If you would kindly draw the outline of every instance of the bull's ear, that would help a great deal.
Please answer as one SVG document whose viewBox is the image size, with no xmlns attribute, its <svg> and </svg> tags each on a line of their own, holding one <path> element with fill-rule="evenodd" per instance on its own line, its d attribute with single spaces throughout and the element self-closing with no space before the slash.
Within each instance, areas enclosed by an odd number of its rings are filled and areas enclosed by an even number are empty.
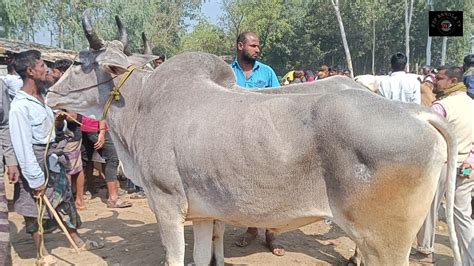
<svg viewBox="0 0 474 266">
<path fill-rule="evenodd" d="M 125 67 L 121 65 L 108 63 L 103 63 L 102 65 L 105 70 L 109 73 L 115 75 L 120 75 L 128 71 L 129 70 Z"/>
</svg>

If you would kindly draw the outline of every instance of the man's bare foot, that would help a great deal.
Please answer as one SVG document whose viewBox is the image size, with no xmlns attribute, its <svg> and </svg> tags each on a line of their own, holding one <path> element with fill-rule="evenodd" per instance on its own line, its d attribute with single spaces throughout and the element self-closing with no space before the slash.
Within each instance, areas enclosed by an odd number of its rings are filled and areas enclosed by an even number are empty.
<svg viewBox="0 0 474 266">
<path fill-rule="evenodd" d="M 76 199 L 75 203 L 77 211 L 78 210 L 85 210 L 86 208 L 86 206 L 83 200 L 78 200 Z"/>
<path fill-rule="evenodd" d="M 255 240 L 258 234 L 258 229 L 256 228 L 248 228 L 246 232 L 238 237 L 236 241 L 235 240 L 235 245 L 242 247 L 248 246 L 253 240 Z"/>
<path fill-rule="evenodd" d="M 278 256 L 282 256 L 285 254 L 285 250 L 283 246 L 280 244 L 279 244 L 274 235 L 274 234 L 267 230 L 266 230 L 265 236 L 266 234 L 266 243 L 269 249 L 274 255 Z"/>
</svg>

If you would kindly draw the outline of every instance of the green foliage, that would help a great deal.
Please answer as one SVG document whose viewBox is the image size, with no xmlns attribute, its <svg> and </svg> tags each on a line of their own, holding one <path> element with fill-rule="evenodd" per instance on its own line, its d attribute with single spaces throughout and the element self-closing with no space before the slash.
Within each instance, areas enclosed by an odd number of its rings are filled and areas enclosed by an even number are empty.
<svg viewBox="0 0 474 266">
<path fill-rule="evenodd" d="M 93 8 L 93 23 L 96 30 L 104 39 L 116 39 L 119 34 L 113 16 L 119 15 L 128 28 L 129 38 L 129 46 L 132 52 L 142 52 L 141 32 L 145 32 L 155 48 L 154 53 L 165 54 L 169 57 L 183 51 L 204 51 L 220 55 L 232 55 L 235 51 L 235 41 L 238 34 L 244 31 L 256 31 L 260 37 L 263 54 L 262 61 L 269 64 L 281 75 L 292 69 L 318 69 L 321 64 L 345 66 L 346 62 L 342 41 L 335 13 L 330 0 L 221 0 L 224 15 L 220 19 L 219 25 L 214 25 L 201 16 L 199 11 L 203 1 L 199 0 L 157 1 L 144 0 L 0 0 L 0 37 L 34 41 L 36 32 L 41 28 L 50 30 L 56 46 L 78 50 L 87 47 L 80 21 L 85 8 Z M 389 71 L 389 59 L 392 54 L 399 51 L 405 51 L 404 1 L 396 0 L 361 0 L 355 1 L 339 0 L 340 10 L 352 59 L 355 74 L 371 73 L 372 57 L 373 29 L 375 29 L 375 69 L 376 73 Z M 432 0 L 435 10 L 464 10 L 464 37 L 448 38 L 447 63 L 460 64 L 463 57 L 470 52 L 471 43 L 470 39 L 474 31 L 474 12 L 472 0 Z M 428 34 L 428 0 L 419 0 L 414 2 L 413 16 L 410 31 L 410 59 L 412 68 L 426 64 L 426 49 Z M 432 41 L 432 66 L 440 65 L 442 38 L 434 37 Z M 187 29 L 190 18 L 199 22 L 190 33 Z"/>
<path fill-rule="evenodd" d="M 205 19 L 200 19 L 199 22 L 191 33 L 187 34 L 183 37 L 182 44 L 182 51 L 202 51 L 218 55 L 225 55 L 229 54 L 232 50 L 232 43 L 227 42 L 223 41 L 225 39 L 225 35 L 224 31 L 220 28 L 216 26 L 211 24 Z"/>
<path fill-rule="evenodd" d="M 8 0 L 0 0 L 0 7 L 2 7 L 2 22 L 5 21 L 6 29 L 5 35 L 13 38 L 17 38 L 26 40 L 35 41 L 35 32 L 47 21 L 47 15 L 43 8 L 42 8 L 48 0 L 18 0 L 14 1 Z"/>
</svg>

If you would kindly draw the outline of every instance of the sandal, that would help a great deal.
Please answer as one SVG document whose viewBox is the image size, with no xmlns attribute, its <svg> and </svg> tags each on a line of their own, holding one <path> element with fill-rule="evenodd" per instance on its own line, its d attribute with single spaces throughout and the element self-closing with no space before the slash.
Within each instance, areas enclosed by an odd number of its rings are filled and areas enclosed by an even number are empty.
<svg viewBox="0 0 474 266">
<path fill-rule="evenodd" d="M 83 196 L 83 200 L 90 200 L 92 199 L 92 195 L 90 191 L 86 191 Z"/>
<path fill-rule="evenodd" d="M 98 242 L 90 240 L 86 240 L 82 246 L 80 248 L 79 246 L 79 251 L 89 251 L 103 248 L 104 247 L 104 243 L 100 242 Z"/>
<path fill-rule="evenodd" d="M 117 190 L 117 194 L 120 196 L 126 195 L 127 193 L 127 191 L 119 187 Z"/>
<path fill-rule="evenodd" d="M 110 208 L 127 208 L 132 206 L 133 204 L 127 201 L 125 201 L 119 198 L 115 199 L 117 200 L 108 200 L 107 203 L 107 207 Z"/>
<path fill-rule="evenodd" d="M 141 191 L 131 194 L 130 199 L 146 199 L 146 196 L 144 192 L 142 191 Z"/>
<path fill-rule="evenodd" d="M 51 255 L 48 255 L 41 258 L 38 258 L 35 263 L 35 265 L 42 266 L 52 266 L 57 264 L 57 260 Z"/>
<path fill-rule="evenodd" d="M 245 234 L 240 235 L 236 241 L 235 240 L 235 245 L 239 246 L 240 247 L 245 247 L 247 246 L 256 239 L 257 235 L 252 234 L 248 232 L 243 233 Z"/>
</svg>

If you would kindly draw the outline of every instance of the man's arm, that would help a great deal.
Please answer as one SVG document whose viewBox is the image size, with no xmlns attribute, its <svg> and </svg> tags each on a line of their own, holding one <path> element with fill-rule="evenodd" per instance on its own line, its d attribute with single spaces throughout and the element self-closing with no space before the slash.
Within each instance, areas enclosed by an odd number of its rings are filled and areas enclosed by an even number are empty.
<svg viewBox="0 0 474 266">
<path fill-rule="evenodd" d="M 273 70 L 272 68 L 271 70 L 271 74 L 270 87 L 280 87 L 280 83 L 274 71 Z"/>
<path fill-rule="evenodd" d="M 32 130 L 29 119 L 25 113 L 15 109 L 11 109 L 9 119 L 10 134 L 13 148 L 24 177 L 27 181 L 30 187 L 34 189 L 42 186 L 45 181 L 44 174 L 34 154 L 32 140 Z"/>
<path fill-rule="evenodd" d="M 18 164 L 11 142 L 9 129 L 8 124 L 8 118 L 10 106 L 10 101 L 6 86 L 3 81 L 0 81 L 1 90 L 0 107 L 0 149 L 2 149 L 0 152 L 0 160 L 4 160 L 2 159 L 5 158 L 5 162 L 8 169 L 7 173 L 10 181 L 14 183 L 18 181 L 20 173 L 19 174 Z M 1 168 L 0 171 L 4 171 Z"/>
<path fill-rule="evenodd" d="M 3 155 L 5 159 L 6 165 L 9 166 L 18 165 L 18 163 L 16 159 L 16 156 L 13 149 L 10 137 L 10 133 L 9 130 L 8 125 L 4 128 L 0 128 L 0 138 L 3 148 Z"/>
<path fill-rule="evenodd" d="M 430 109 L 435 112 L 446 118 L 447 116 L 447 115 L 446 111 L 442 105 L 436 102 L 434 103 L 433 104 Z"/>
</svg>

